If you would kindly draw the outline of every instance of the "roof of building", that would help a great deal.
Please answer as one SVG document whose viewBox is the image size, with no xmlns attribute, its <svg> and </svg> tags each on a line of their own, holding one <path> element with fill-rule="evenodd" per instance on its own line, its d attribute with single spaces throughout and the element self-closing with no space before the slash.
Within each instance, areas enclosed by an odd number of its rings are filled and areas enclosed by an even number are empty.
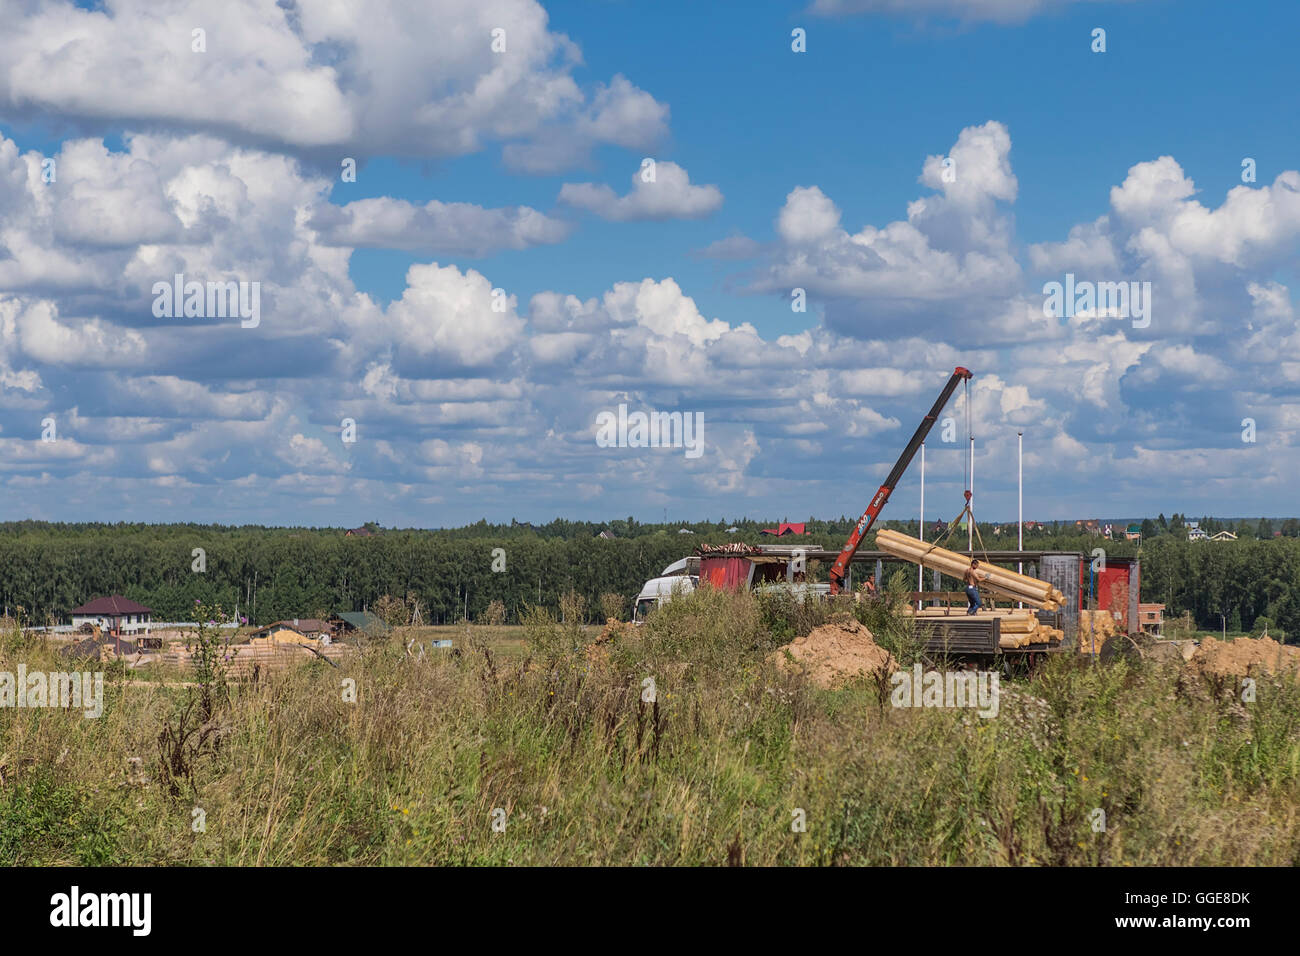
<svg viewBox="0 0 1300 956">
<path fill-rule="evenodd" d="M 787 534 L 801 535 L 805 534 L 806 523 L 796 523 L 780 522 L 777 529 L 762 529 L 759 533 L 768 535 L 783 536 Z"/>
<path fill-rule="evenodd" d="M 260 634 L 283 628 L 293 630 L 303 634 L 314 633 L 331 633 L 334 629 L 333 625 L 318 619 L 303 618 L 291 620 L 283 620 L 277 621 L 258 629 L 254 634 Z"/>
<path fill-rule="evenodd" d="M 382 635 L 388 633 L 391 628 L 387 623 L 369 611 L 349 612 L 337 612 L 333 617 L 345 622 L 352 627 L 374 635 Z"/>
<path fill-rule="evenodd" d="M 347 530 L 344 536 L 373 536 L 377 534 L 377 532 L 365 526 L 362 526 L 357 528 Z"/>
<path fill-rule="evenodd" d="M 119 595 L 96 598 L 85 604 L 72 610 L 71 615 L 95 615 L 118 616 L 128 614 L 152 614 L 152 609 Z"/>
</svg>

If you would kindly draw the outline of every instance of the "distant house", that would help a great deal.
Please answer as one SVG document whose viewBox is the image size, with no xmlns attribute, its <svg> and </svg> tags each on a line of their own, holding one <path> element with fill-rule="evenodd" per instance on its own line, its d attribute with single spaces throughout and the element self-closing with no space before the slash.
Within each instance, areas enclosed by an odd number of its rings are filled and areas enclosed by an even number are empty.
<svg viewBox="0 0 1300 956">
<path fill-rule="evenodd" d="M 735 534 L 739 532 L 739 528 L 734 526 L 726 529 L 725 533 L 730 534 Z"/>
<path fill-rule="evenodd" d="M 1207 540 L 1208 536 L 1204 529 L 1200 528 L 1198 522 L 1187 522 L 1188 541 L 1196 541 Z"/>
<path fill-rule="evenodd" d="M 293 619 L 292 621 L 282 620 L 259 629 L 251 634 L 252 639 L 268 639 L 273 642 L 284 643 L 301 643 L 305 640 L 311 641 L 318 640 L 325 644 L 331 643 L 334 627 L 327 622 L 317 619 Z"/>
<path fill-rule="evenodd" d="M 1209 540 L 1214 541 L 1234 541 L 1238 539 L 1236 534 L 1225 530 L 1210 536 Z"/>
<path fill-rule="evenodd" d="M 762 529 L 759 534 L 772 536 L 803 535 L 806 533 L 805 528 L 807 523 L 794 523 L 780 522 L 777 529 Z"/>
<path fill-rule="evenodd" d="M 614 539 L 617 537 L 612 532 L 606 529 L 601 531 L 596 537 L 600 539 Z"/>
<path fill-rule="evenodd" d="M 1075 520 L 1075 526 L 1077 530 L 1092 534 L 1102 534 L 1102 529 L 1101 524 L 1099 519 L 1086 519 L 1084 520 Z"/>
<path fill-rule="evenodd" d="M 378 533 L 365 526 L 364 526 L 353 529 L 346 530 L 345 536 L 365 537 L 374 536 Z"/>
<path fill-rule="evenodd" d="M 1163 635 L 1163 612 L 1165 608 L 1165 604 L 1149 603 L 1139 603 L 1139 625 L 1141 630 L 1158 637 Z"/>
<path fill-rule="evenodd" d="M 73 629 L 89 624 L 115 635 L 149 633 L 152 613 L 151 609 L 120 595 L 96 598 L 71 611 Z"/>
<path fill-rule="evenodd" d="M 680 528 L 677 533 L 679 534 L 694 534 L 694 532 L 690 530 L 685 528 Z"/>
<path fill-rule="evenodd" d="M 1036 521 L 1028 520 L 1023 522 L 1023 527 L 1025 531 L 1029 531 L 1038 530 L 1040 527 L 1040 523 Z M 938 530 L 943 530 L 941 523 L 937 523 Z"/>
<path fill-rule="evenodd" d="M 379 617 L 367 610 L 357 612 L 339 612 L 334 614 L 329 618 L 328 622 L 334 629 L 335 636 L 360 632 L 370 637 L 384 637 L 390 633 L 391 627 Z"/>
<path fill-rule="evenodd" d="M 1127 525 L 1125 532 L 1125 540 L 1135 541 L 1141 539 L 1141 525 L 1136 523 Z"/>
</svg>

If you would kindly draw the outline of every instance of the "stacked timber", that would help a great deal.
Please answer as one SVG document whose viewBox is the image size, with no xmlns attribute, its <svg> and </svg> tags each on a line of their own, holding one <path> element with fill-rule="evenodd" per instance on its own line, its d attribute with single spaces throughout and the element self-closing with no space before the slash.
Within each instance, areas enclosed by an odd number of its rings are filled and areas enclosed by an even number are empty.
<svg viewBox="0 0 1300 956">
<path fill-rule="evenodd" d="M 227 676 L 233 679 L 246 679 L 262 673 L 282 670 L 315 660 L 322 656 L 336 663 L 353 652 L 349 646 L 337 644 L 323 645 L 318 643 L 278 642 L 255 640 L 247 644 L 232 645 L 222 650 L 222 657 Z M 161 658 L 163 664 L 186 670 L 194 669 L 196 655 L 176 641 Z"/>
<path fill-rule="evenodd" d="M 1078 650 L 1083 654 L 1098 653 L 1107 641 L 1121 633 L 1121 628 L 1112 613 L 1107 610 L 1081 610 L 1079 614 L 1078 637 Z"/>
<path fill-rule="evenodd" d="M 1065 600 L 1064 595 L 1048 582 L 999 567 L 987 562 L 982 562 L 977 569 L 981 588 L 1039 609 L 1054 611 L 1059 609 Z M 970 566 L 971 558 L 893 531 L 883 530 L 876 535 L 877 548 L 889 554 L 938 571 L 960 581 Z"/>
<path fill-rule="evenodd" d="M 1000 646 L 1004 649 L 1014 649 L 1031 645 L 1060 644 L 1065 636 L 1063 630 L 1042 623 L 1032 610 L 1012 608 L 1002 609 L 984 609 L 970 616 L 963 610 L 938 607 L 931 607 L 918 610 L 910 608 L 909 612 L 913 617 L 929 622 L 950 618 L 956 620 L 974 621 L 999 619 Z"/>
</svg>

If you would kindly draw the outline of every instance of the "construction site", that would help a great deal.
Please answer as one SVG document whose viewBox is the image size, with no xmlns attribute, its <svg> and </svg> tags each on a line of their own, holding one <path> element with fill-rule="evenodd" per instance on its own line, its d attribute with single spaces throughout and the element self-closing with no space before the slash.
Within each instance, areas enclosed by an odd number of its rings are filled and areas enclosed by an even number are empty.
<svg viewBox="0 0 1300 956">
<path fill-rule="evenodd" d="M 672 564 L 645 585 L 635 602 L 639 619 L 676 594 L 702 586 L 726 590 L 786 590 L 804 602 L 850 593 L 855 601 L 881 602 L 887 580 L 901 567 L 915 570 L 917 585 L 894 611 L 910 621 L 911 635 L 927 660 L 944 666 L 1032 668 L 1049 655 L 1080 655 L 1104 662 L 1122 653 L 1191 662 L 1200 653 L 1198 641 L 1163 639 L 1163 604 L 1141 603 L 1141 559 L 1082 552 L 983 548 L 973 510 L 973 433 L 962 510 L 933 542 L 885 529 L 874 534 L 874 549 L 861 548 L 897 485 L 958 388 L 968 385 L 973 373 L 958 366 L 839 551 L 786 545 L 702 544 L 692 556 Z M 1246 675 L 1248 661 L 1275 660 L 1277 667 L 1300 667 L 1300 648 L 1283 647 L 1265 634 L 1261 640 L 1240 639 L 1226 650 L 1209 648 L 1199 660 L 1240 658 L 1244 663 L 1232 672 Z M 827 642 L 824 657 L 860 657 L 876 668 L 884 659 L 872 653 L 856 654 L 853 644 L 870 644 L 872 635 L 856 625 L 841 633 L 828 628 L 799 640 L 799 656 L 816 659 L 820 642 Z M 950 538 L 959 525 L 967 529 L 966 549 L 956 551 Z M 838 678 L 865 675 L 871 668 L 831 668 Z M 967 430 L 971 432 L 969 392 L 966 394 Z M 816 580 L 821 567 L 828 567 L 827 581 Z"/>
</svg>

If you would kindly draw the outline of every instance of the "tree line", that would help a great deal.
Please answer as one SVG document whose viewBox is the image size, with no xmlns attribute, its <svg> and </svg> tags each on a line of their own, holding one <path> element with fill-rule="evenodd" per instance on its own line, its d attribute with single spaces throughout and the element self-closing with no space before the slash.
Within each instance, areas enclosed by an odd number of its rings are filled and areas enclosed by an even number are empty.
<svg viewBox="0 0 1300 956">
<path fill-rule="evenodd" d="M 561 596 L 574 591 L 594 610 L 608 593 L 624 596 L 628 608 L 643 582 L 705 542 L 774 543 L 758 532 L 777 523 L 751 521 L 644 524 L 627 522 L 553 522 L 546 526 L 480 524 L 448 530 L 381 530 L 370 536 L 346 537 L 340 529 L 191 525 L 0 523 L 0 604 L 11 615 L 21 606 L 24 619 L 33 623 L 66 621 L 72 609 L 95 597 L 118 593 L 152 608 L 155 620 L 192 620 L 196 603 L 219 605 L 256 623 L 372 608 L 385 596 L 418 600 L 426 624 L 479 619 L 498 601 L 512 622 L 531 604 L 559 611 Z M 1078 532 L 1072 522 L 1046 525 L 1025 534 L 1027 549 L 1090 552 L 1100 545 L 1112 557 L 1142 557 L 1142 600 L 1166 603 L 1168 616 L 1190 612 L 1199 627 L 1249 631 L 1262 621 L 1300 637 L 1300 539 L 1250 536 L 1227 542 L 1189 542 L 1177 522 L 1165 521 L 1161 532 L 1137 542 L 1108 540 Z M 853 522 L 846 517 L 842 522 L 809 520 L 807 536 L 781 538 L 780 543 L 838 550 Z M 1015 525 L 979 524 L 986 550 L 1014 549 Z M 879 525 L 915 535 L 918 522 L 893 520 Z M 964 550 L 967 533 L 955 530 L 949 546 Z M 813 566 L 812 577 L 825 580 L 825 568 Z"/>
</svg>

